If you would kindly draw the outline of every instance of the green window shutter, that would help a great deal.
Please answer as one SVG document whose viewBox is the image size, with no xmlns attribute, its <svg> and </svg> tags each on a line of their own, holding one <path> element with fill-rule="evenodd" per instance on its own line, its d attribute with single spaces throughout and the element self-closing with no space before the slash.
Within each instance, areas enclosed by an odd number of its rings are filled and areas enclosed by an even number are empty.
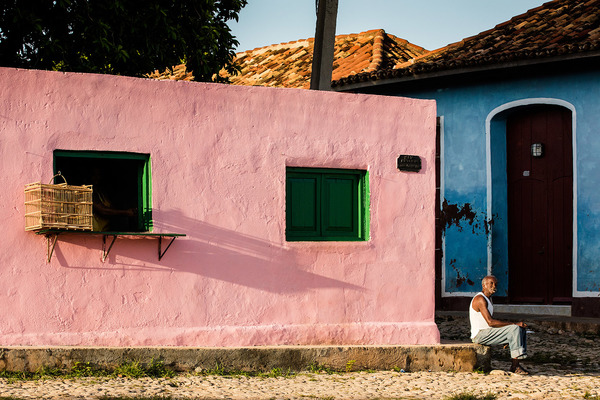
<svg viewBox="0 0 600 400">
<path fill-rule="evenodd" d="M 141 163 L 138 167 L 138 228 L 142 231 L 151 231 L 153 226 L 152 221 L 151 190 L 151 183 L 150 164 L 149 159 L 145 162 Z"/>
<path fill-rule="evenodd" d="M 320 200 L 320 176 L 314 174 L 288 173 L 286 181 L 286 230 L 288 238 L 299 238 L 312 237 L 320 235 L 319 221 L 320 215 L 318 204 Z"/>
<path fill-rule="evenodd" d="M 337 237 L 341 238 L 358 237 L 358 179 L 356 175 L 347 174 L 345 175 L 325 175 L 323 181 L 322 219 L 323 235 L 334 238 Z"/>
<path fill-rule="evenodd" d="M 368 172 L 359 170 L 325 169 L 288 167 L 286 171 L 286 241 L 359 241 L 368 240 L 369 212 Z"/>
</svg>

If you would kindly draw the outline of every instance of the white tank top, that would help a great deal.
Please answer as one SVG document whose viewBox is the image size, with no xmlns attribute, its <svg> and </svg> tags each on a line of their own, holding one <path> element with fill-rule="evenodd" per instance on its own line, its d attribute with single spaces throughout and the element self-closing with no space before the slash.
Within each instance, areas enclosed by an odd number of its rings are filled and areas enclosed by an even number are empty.
<svg viewBox="0 0 600 400">
<path fill-rule="evenodd" d="M 490 328 L 490 327 L 483 317 L 481 313 L 473 309 L 473 301 L 477 295 L 483 296 L 487 303 L 487 307 L 490 315 L 493 315 L 493 305 L 491 301 L 482 293 L 484 292 L 479 292 L 472 300 L 469 307 L 469 313 L 471 329 L 471 340 L 478 334 L 480 330 Z"/>
</svg>

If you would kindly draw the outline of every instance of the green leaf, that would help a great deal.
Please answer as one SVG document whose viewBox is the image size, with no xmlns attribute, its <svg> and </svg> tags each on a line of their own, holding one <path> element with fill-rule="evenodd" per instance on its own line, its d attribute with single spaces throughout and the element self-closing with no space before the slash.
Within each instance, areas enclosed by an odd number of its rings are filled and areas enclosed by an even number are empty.
<svg viewBox="0 0 600 400">
<path fill-rule="evenodd" d="M 163 70 L 179 64 L 182 59 L 186 59 L 188 70 L 194 70 L 195 80 L 208 81 L 223 68 L 229 68 L 237 41 L 227 25 L 229 20 L 238 20 L 239 11 L 246 5 L 247 0 L 146 0 L 141 8 L 138 2 L 118 0 L 14 0 L 9 2 L 3 2 L 0 14 L 0 59 L 3 66 L 70 71 L 111 73 L 134 76 L 142 76 L 156 69 Z"/>
</svg>

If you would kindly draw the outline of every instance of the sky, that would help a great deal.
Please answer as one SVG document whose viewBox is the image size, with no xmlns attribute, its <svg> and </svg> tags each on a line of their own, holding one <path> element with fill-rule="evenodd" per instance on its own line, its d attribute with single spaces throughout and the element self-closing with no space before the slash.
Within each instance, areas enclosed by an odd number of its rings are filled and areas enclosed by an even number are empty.
<svg viewBox="0 0 600 400">
<path fill-rule="evenodd" d="M 549 0 L 338 0 L 338 13 L 336 27 L 336 34 L 358 33 L 374 29 L 383 29 L 389 33 L 429 50 L 437 49 L 492 28 L 496 25 L 543 4 Z M 236 53 L 260 47 L 314 37 L 316 22 L 315 0 L 248 0 L 248 3 L 239 14 L 239 22 L 230 21 L 229 26 L 239 42 Z"/>
</svg>

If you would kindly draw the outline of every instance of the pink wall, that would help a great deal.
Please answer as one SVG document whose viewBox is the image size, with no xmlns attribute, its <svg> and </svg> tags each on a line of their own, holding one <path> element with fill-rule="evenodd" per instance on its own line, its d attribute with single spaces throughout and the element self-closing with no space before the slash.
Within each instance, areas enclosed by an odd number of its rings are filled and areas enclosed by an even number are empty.
<svg viewBox="0 0 600 400">
<path fill-rule="evenodd" d="M 0 218 L 4 235 L 0 245 L 1 314 L 0 345 L 80 345 L 133 346 L 142 345 L 231 346 L 299 344 L 439 344 L 439 334 L 434 321 L 434 198 L 435 102 L 404 98 L 168 81 L 156 81 L 122 77 L 0 68 Z M 118 239 L 106 262 L 101 262 L 102 238 L 72 235 L 60 239 L 50 263 L 46 262 L 46 238 L 24 230 L 24 184 L 37 181 L 48 182 L 52 175 L 54 149 L 130 151 L 151 154 L 154 232 L 185 233 L 158 262 L 156 239 Z M 371 211 L 370 240 L 366 242 L 285 242 L 285 170 L 286 166 L 368 169 L 370 176 Z M 399 172 L 395 163 L 399 154 L 421 155 L 424 168 L 418 173 Z"/>
</svg>

